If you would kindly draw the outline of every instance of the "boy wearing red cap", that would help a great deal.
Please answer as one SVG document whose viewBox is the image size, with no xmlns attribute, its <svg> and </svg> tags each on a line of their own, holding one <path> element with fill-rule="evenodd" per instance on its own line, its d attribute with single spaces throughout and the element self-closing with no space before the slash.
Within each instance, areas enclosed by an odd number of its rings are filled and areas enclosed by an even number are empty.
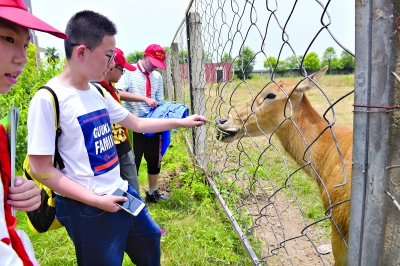
<svg viewBox="0 0 400 266">
<path fill-rule="evenodd" d="M 163 85 L 161 73 L 154 71 L 158 68 L 165 69 L 165 51 L 159 44 L 151 44 L 146 49 L 143 56 L 143 59 L 138 61 L 135 65 L 139 71 L 132 72 L 124 74 L 121 79 L 115 86 L 121 90 L 121 99 L 124 100 L 123 106 L 133 114 L 139 117 L 146 117 L 150 109 L 157 107 L 158 103 L 163 101 Z M 159 200 L 168 199 L 168 196 L 159 193 L 157 189 L 157 185 L 161 168 L 161 163 L 162 157 L 161 152 L 162 142 L 161 133 L 157 133 L 150 137 L 148 137 L 138 132 L 133 132 L 133 146 L 137 171 L 138 173 L 143 155 L 147 163 L 147 167 L 149 187 L 145 198 L 146 202 L 156 202 Z"/>
<path fill-rule="evenodd" d="M 117 123 L 112 125 L 112 129 L 114 141 L 117 150 L 119 161 L 121 178 L 125 180 L 140 194 L 140 189 L 135 161 L 130 144 L 128 138 L 126 134 L 126 129 Z M 110 69 L 107 73 L 102 81 L 97 84 L 99 84 L 108 91 L 117 102 L 120 103 L 120 96 L 119 91 L 111 84 L 119 81 L 119 80 L 126 70 L 131 71 L 135 71 L 136 67 L 132 65 L 127 62 L 125 57 L 123 51 L 118 48 L 115 48 L 116 55 L 114 60 L 115 62 L 115 67 Z M 167 234 L 167 231 L 165 229 L 161 229 L 161 235 L 163 236 Z"/>
<path fill-rule="evenodd" d="M 135 265 L 160 265 L 160 229 L 150 216 L 147 207 L 143 208 L 138 215 L 134 216 L 118 207 L 117 203 L 127 201 L 126 197 L 110 195 L 112 191 L 118 188 L 140 199 L 140 195 L 121 177 L 117 152 L 112 138 L 111 125 L 117 123 L 136 132 L 159 132 L 178 127 L 191 127 L 204 125 L 205 117 L 196 115 L 181 119 L 149 119 L 139 118 L 131 114 L 116 101 L 106 93 L 104 98 L 89 80 L 103 80 L 104 76 L 115 67 L 115 41 L 116 27 L 107 17 L 92 11 L 87 10 L 76 13 L 67 23 L 66 32 L 69 38 L 64 41 L 66 63 L 61 73 L 46 84 L 57 94 L 60 113 L 59 123 L 62 133 L 58 140 L 58 149 L 65 165 L 61 171 L 52 166 L 52 157 L 55 147 L 55 127 L 52 97 L 45 90 L 39 90 L 30 103 L 28 115 L 28 152 L 32 173 L 35 178 L 56 192 L 57 201 L 56 208 L 56 217 L 66 229 L 75 247 L 78 265 L 121 265 L 125 251 Z"/>
<path fill-rule="evenodd" d="M 127 139 L 125 128 L 120 125 L 120 124 L 116 123 L 112 125 L 113 139 L 117 150 L 119 161 L 121 178 L 125 180 L 140 194 L 140 190 L 135 162 L 129 142 L 128 137 Z M 125 58 L 124 53 L 119 48 L 115 48 L 114 52 L 116 53 L 115 60 L 115 67 L 111 68 L 109 72 L 105 75 L 103 80 L 97 84 L 99 84 L 108 91 L 117 102 L 120 103 L 120 96 L 118 91 L 112 84 L 118 81 L 126 70 L 131 71 L 135 71 L 136 67 L 128 63 Z"/>
<path fill-rule="evenodd" d="M 17 83 L 17 79 L 27 62 L 26 48 L 29 43 L 30 38 L 28 29 L 33 29 L 49 33 L 59 38 L 66 39 L 66 35 L 29 13 L 22 0 L 0 0 L 0 90 L 1 95 L 7 93 L 13 85 Z M 22 211 L 32 211 L 39 207 L 41 198 L 39 189 L 33 181 L 29 180 L 25 180 L 21 177 L 16 177 L 14 187 L 9 187 L 10 181 L 10 165 L 7 147 L 8 142 L 5 136 L 1 143 L 6 142 L 5 149 L 0 151 L 1 174 L 0 201 L 4 203 L 0 209 L 0 265 L 32 265 L 15 230 L 15 225 L 16 221 L 11 212 L 11 206 Z"/>
</svg>

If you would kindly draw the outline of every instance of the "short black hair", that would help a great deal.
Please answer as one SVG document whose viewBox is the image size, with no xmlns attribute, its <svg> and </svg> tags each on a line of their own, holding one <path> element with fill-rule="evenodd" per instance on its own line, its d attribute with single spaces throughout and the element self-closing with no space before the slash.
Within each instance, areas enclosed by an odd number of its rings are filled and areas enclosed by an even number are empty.
<svg viewBox="0 0 400 266">
<path fill-rule="evenodd" d="M 95 48 L 101 44 L 103 40 L 104 36 L 113 36 L 117 34 L 117 30 L 115 24 L 111 21 L 105 16 L 96 12 L 88 10 L 84 10 L 77 13 L 71 17 L 67 24 L 65 32 L 68 36 L 68 39 L 64 41 L 65 54 L 67 59 L 71 58 L 74 46 L 83 44 L 91 48 Z"/>
</svg>

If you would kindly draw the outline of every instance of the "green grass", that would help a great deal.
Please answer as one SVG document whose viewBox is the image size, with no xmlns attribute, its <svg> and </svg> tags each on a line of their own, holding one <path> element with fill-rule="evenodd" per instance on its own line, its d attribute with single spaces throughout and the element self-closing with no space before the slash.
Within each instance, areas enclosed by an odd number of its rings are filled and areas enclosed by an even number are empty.
<svg viewBox="0 0 400 266">
<path fill-rule="evenodd" d="M 149 205 L 149 210 L 154 220 L 162 227 L 168 230 L 168 235 L 162 238 L 161 242 L 162 252 L 162 265 L 251 265 L 250 260 L 230 222 L 214 197 L 201 172 L 194 168 L 188 152 L 185 147 L 185 143 L 180 136 L 173 135 L 173 147 L 168 149 L 163 159 L 163 165 L 160 179 L 164 180 L 171 186 L 171 199 L 167 201 Z M 74 248 L 64 228 L 40 234 L 32 234 L 26 224 L 25 214 L 18 211 L 17 216 L 19 220 L 18 227 L 28 233 L 33 245 L 38 261 L 42 266 L 51 265 L 76 265 Z M 147 189 L 147 182 L 146 165 L 143 159 L 139 174 L 142 188 L 142 192 Z M 123 265 L 133 265 L 125 254 Z"/>
</svg>

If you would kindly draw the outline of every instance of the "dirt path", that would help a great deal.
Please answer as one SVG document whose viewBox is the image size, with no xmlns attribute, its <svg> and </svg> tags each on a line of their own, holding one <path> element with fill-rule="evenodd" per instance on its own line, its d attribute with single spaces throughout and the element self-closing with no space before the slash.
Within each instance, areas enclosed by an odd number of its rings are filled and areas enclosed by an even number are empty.
<svg viewBox="0 0 400 266">
<path fill-rule="evenodd" d="M 330 243 L 326 236 L 326 229 L 318 225 L 313 225 L 305 229 L 307 225 L 299 208 L 294 201 L 282 193 L 278 192 L 273 202 L 265 206 L 260 210 L 255 200 L 246 202 L 247 207 L 256 223 L 253 235 L 258 238 L 262 247 L 258 252 L 260 253 L 259 259 L 269 265 L 333 265 L 334 262 L 332 253 L 325 255 L 320 255 L 316 247 Z"/>
</svg>

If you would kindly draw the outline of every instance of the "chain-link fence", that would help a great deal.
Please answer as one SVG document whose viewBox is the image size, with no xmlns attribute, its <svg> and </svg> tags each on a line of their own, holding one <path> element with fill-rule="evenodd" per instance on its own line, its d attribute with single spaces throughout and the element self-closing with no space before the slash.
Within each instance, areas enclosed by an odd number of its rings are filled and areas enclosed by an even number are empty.
<svg viewBox="0 0 400 266">
<path fill-rule="evenodd" d="M 398 55 L 399 43 L 393 17 L 393 4 L 384 6 L 384 1 L 356 1 L 356 71 L 354 75 L 333 75 L 327 67 L 313 67 L 314 48 L 321 45 L 341 51 L 346 63 L 354 59 L 354 53 L 343 45 L 333 30 L 335 21 L 342 19 L 335 8 L 338 4 L 345 8 L 342 1 L 247 1 L 195 0 L 190 3 L 184 19 L 178 29 L 167 54 L 167 68 L 163 73 L 166 99 L 190 105 L 191 112 L 207 116 L 207 125 L 187 132 L 187 143 L 226 212 L 254 264 L 283 265 L 332 265 L 334 261 L 339 265 L 374 265 L 384 261 L 394 262 L 385 265 L 397 265 L 399 253 L 399 212 L 396 198 L 400 198 L 396 144 L 393 138 L 398 135 L 396 111 L 398 97 L 392 87 L 399 86 Z M 330 57 L 323 54 L 330 67 L 344 69 L 346 65 L 335 65 L 338 61 L 334 52 Z M 269 72 L 263 77 L 252 74 L 258 60 Z M 280 75 L 283 63 L 291 77 L 285 78 Z M 376 97 L 373 90 L 378 87 L 381 96 Z M 376 260 L 370 260 L 369 256 L 375 256 Z M 375 230 L 372 234 L 364 229 Z M 347 262 L 349 251 L 351 260 Z"/>
</svg>

